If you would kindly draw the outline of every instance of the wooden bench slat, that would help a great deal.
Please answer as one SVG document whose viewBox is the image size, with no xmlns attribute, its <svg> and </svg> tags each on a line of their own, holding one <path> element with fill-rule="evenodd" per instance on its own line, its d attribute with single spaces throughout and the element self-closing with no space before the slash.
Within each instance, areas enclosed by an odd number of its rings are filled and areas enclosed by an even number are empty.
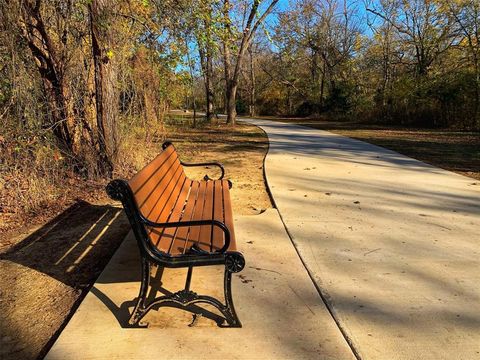
<svg viewBox="0 0 480 360">
<path fill-rule="evenodd" d="M 222 190 L 223 183 L 220 181 L 214 181 L 214 195 L 213 193 L 214 200 L 214 209 L 213 218 L 223 223 L 225 222 L 224 213 L 223 191 Z M 223 247 L 224 243 L 224 231 L 217 226 L 214 226 L 213 228 L 211 249 L 210 251 L 218 250 Z"/>
<path fill-rule="evenodd" d="M 169 181 L 165 186 L 163 190 L 160 194 L 155 194 L 155 199 L 153 208 L 148 215 L 148 219 L 152 221 L 159 222 L 164 222 L 168 217 L 180 193 L 183 183 L 185 179 L 182 175 L 182 169 L 178 167 L 172 175 Z"/>
<path fill-rule="evenodd" d="M 149 195 L 149 199 L 140 209 L 143 215 L 148 219 L 152 221 L 159 221 L 160 217 L 159 215 L 164 209 L 167 204 L 166 201 L 168 199 L 172 192 L 177 191 L 176 186 L 177 182 L 181 181 L 181 177 L 182 169 L 179 167 L 174 167 L 170 173 L 169 171 L 168 177 L 161 182 L 161 187 L 157 188 Z"/>
<path fill-rule="evenodd" d="M 144 216 L 149 216 L 150 211 L 152 210 L 161 192 L 163 192 L 165 187 L 170 181 L 173 174 L 181 165 L 175 161 L 175 157 L 171 154 L 162 165 L 161 169 L 151 176 L 145 182 L 141 184 L 141 188 L 137 189 L 132 189 L 139 208 Z"/>
<path fill-rule="evenodd" d="M 161 185 L 154 189 L 148 196 L 148 198 L 140 209 L 143 215 L 150 220 L 154 221 L 158 221 L 159 218 L 158 213 L 163 210 L 166 204 L 164 202 L 168 197 L 173 190 L 172 183 L 174 186 L 180 177 L 182 169 L 178 166 L 174 165 L 169 172 L 167 177 L 161 181 Z"/>
<path fill-rule="evenodd" d="M 191 189 L 192 181 L 188 179 L 185 179 L 182 188 L 174 206 L 171 213 L 166 222 L 176 222 L 180 221 L 183 212 L 186 204 L 185 203 Z M 162 238 L 158 247 L 162 251 L 172 254 L 173 246 L 176 232 L 178 231 L 178 228 L 165 228 L 161 235 Z"/>
<path fill-rule="evenodd" d="M 198 194 L 200 183 L 193 180 L 191 186 L 188 196 L 186 205 L 184 210 L 179 219 L 179 221 L 191 221 L 194 213 L 196 200 Z M 180 227 L 176 232 L 174 238 L 171 248 L 171 255 L 183 254 L 187 249 L 188 238 L 189 232 L 189 227 Z"/>
<path fill-rule="evenodd" d="M 159 197 L 155 203 L 153 210 L 149 216 L 148 219 L 154 222 L 165 222 L 167 221 L 180 194 L 181 188 L 185 180 L 182 176 L 182 169 L 178 168 L 163 192 Z M 158 246 L 161 234 L 162 229 L 151 229 L 150 233 L 150 237 L 153 243 Z"/>
<path fill-rule="evenodd" d="M 206 198 L 206 194 L 207 182 L 200 182 L 200 184 L 195 204 L 195 209 L 191 220 L 203 220 L 203 212 Z M 200 226 L 191 226 L 189 229 L 189 233 L 187 239 L 188 243 L 187 244 L 187 251 L 194 243 L 198 243 L 200 232 Z"/>
<path fill-rule="evenodd" d="M 142 169 L 133 177 L 129 181 L 129 185 L 135 195 L 146 183 L 148 183 L 151 178 L 161 171 L 164 164 L 168 159 L 172 156 L 176 157 L 177 155 L 172 146 L 163 151 L 153 160 Z"/>
<path fill-rule="evenodd" d="M 204 195 L 205 202 L 202 216 L 199 220 L 209 220 L 213 219 L 213 206 L 214 184 L 213 180 L 206 182 L 206 187 Z M 211 251 L 212 235 L 212 225 L 200 226 L 200 231 L 198 235 L 197 243 L 199 248 L 206 251 Z"/>
</svg>

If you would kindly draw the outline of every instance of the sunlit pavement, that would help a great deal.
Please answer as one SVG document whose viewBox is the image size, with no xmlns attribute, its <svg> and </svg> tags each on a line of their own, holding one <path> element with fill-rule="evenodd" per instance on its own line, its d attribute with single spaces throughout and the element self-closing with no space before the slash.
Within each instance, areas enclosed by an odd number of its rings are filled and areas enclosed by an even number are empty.
<svg viewBox="0 0 480 360">
<path fill-rule="evenodd" d="M 480 182 L 423 163 L 383 148 L 323 131 L 263 120 L 246 120 L 259 126 L 269 135 L 270 147 L 265 164 L 267 182 L 280 214 L 302 258 L 344 334 L 361 359 L 480 359 Z"/>
</svg>

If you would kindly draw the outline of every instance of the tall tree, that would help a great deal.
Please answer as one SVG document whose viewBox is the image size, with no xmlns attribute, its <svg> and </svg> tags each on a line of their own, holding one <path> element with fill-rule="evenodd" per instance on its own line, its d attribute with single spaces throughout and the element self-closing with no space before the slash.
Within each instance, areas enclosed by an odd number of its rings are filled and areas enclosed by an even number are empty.
<svg viewBox="0 0 480 360">
<path fill-rule="evenodd" d="M 91 35 L 92 51 L 95 73 L 95 83 L 96 115 L 98 134 L 98 142 L 100 159 L 99 170 L 106 175 L 110 177 L 112 176 L 114 160 L 117 152 L 117 100 L 115 89 L 115 69 L 112 63 L 113 58 L 111 24 L 109 24 L 109 19 L 111 8 L 109 5 L 109 0 L 93 0 L 88 4 L 89 10 Z"/>
<path fill-rule="evenodd" d="M 428 73 L 432 64 L 439 56 L 450 48 L 455 39 L 455 35 L 452 31 L 452 19 L 439 10 L 439 3 L 431 0 L 394 0 L 395 10 L 393 15 L 391 11 L 389 1 L 380 1 L 377 7 L 368 7 L 367 11 L 378 16 L 393 26 L 406 45 L 409 52 L 408 57 L 414 66 L 416 75 L 421 82 Z"/>
<path fill-rule="evenodd" d="M 63 4 L 57 4 L 53 15 L 56 28 L 44 21 L 43 13 L 45 7 L 41 0 L 26 0 L 21 2 L 19 25 L 22 30 L 22 34 L 35 60 L 40 77 L 45 91 L 45 95 L 49 110 L 48 123 L 44 126 L 51 128 L 62 149 L 70 155 L 75 157 L 79 154 L 80 148 L 77 123 L 73 109 L 72 93 L 66 75 L 68 63 L 71 54 L 68 47 L 70 20 L 72 12 L 72 2 L 68 1 Z M 61 34 L 59 39 L 57 34 Z"/>
<path fill-rule="evenodd" d="M 255 102 L 256 104 L 256 80 L 255 65 L 254 61 L 255 57 L 255 51 L 253 47 L 253 43 L 249 46 L 248 50 L 249 56 L 249 78 L 250 82 L 249 91 L 249 116 L 251 116 L 252 117 L 256 115 Z"/>
<path fill-rule="evenodd" d="M 205 88 L 206 114 L 207 121 L 211 121 L 214 114 L 214 100 L 213 77 L 213 58 L 216 51 L 215 40 L 215 28 L 216 24 L 214 18 L 214 3 L 210 0 L 202 0 L 200 3 L 200 7 L 194 10 L 199 22 L 196 32 L 197 45 L 199 50 L 200 62 Z"/>
<path fill-rule="evenodd" d="M 453 18 L 458 29 L 460 39 L 458 45 L 466 54 L 469 61 L 472 65 L 474 76 L 474 90 L 475 94 L 474 103 L 474 113 L 477 124 L 480 128 L 480 3 L 476 0 L 461 0 L 457 1 L 445 0 L 442 3 L 447 12 Z"/>
<path fill-rule="evenodd" d="M 345 80 L 349 61 L 355 56 L 355 47 L 358 42 L 360 33 L 355 6 L 345 0 L 328 0 L 319 2 L 314 0 L 302 0 L 297 2 L 294 8 L 290 11 L 283 13 L 280 18 L 283 29 L 277 29 L 277 38 L 283 43 L 282 50 L 287 53 L 291 51 L 292 45 L 299 55 L 304 56 L 310 72 L 309 81 L 307 81 L 308 91 L 312 109 L 316 111 L 323 109 L 328 95 L 332 96 L 337 93 L 339 80 Z"/>
<path fill-rule="evenodd" d="M 385 0 L 383 7 L 384 12 L 382 18 L 373 20 L 367 15 L 367 22 L 370 29 L 374 35 L 372 44 L 370 47 L 370 52 L 374 53 L 380 60 L 381 81 L 378 82 L 377 88 L 378 94 L 377 101 L 386 113 L 384 114 L 387 118 L 389 116 L 392 92 L 394 80 L 395 59 L 396 55 L 395 42 L 395 29 L 392 24 L 392 18 L 395 14 L 396 6 L 395 2 L 391 1 Z"/>
<path fill-rule="evenodd" d="M 223 0 L 223 21 L 224 25 L 223 44 L 224 70 L 226 89 L 226 98 L 227 124 L 235 125 L 236 117 L 236 95 L 240 78 L 240 72 L 246 51 L 250 44 L 257 29 L 265 20 L 277 4 L 279 0 L 271 0 L 267 2 L 265 10 L 259 15 L 261 0 L 255 0 L 251 3 L 242 4 L 246 10 L 242 27 L 240 25 L 239 38 L 239 44 L 236 40 L 236 32 L 232 27 L 234 23 L 231 13 L 232 7 L 230 0 Z M 233 52 L 236 56 L 232 56 Z"/>
</svg>

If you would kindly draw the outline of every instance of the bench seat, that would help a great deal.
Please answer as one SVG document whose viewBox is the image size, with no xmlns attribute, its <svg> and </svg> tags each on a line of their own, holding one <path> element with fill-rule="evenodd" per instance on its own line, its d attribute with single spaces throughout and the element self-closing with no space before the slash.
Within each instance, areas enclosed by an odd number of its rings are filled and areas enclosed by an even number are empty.
<svg viewBox="0 0 480 360">
<path fill-rule="evenodd" d="M 170 214 L 167 222 L 173 222 L 214 219 L 224 223 L 230 231 L 230 243 L 228 249 L 229 251 L 236 250 L 235 240 L 228 182 L 224 180 L 204 181 L 193 181 L 185 178 L 178 196 L 171 209 L 167 210 Z M 220 228 L 208 225 L 177 228 L 160 229 L 152 228 L 149 229 L 149 235 L 152 242 L 160 251 L 173 255 L 185 254 L 195 244 L 200 249 L 209 252 L 217 251 L 221 249 L 225 242 L 224 233 Z"/>
</svg>

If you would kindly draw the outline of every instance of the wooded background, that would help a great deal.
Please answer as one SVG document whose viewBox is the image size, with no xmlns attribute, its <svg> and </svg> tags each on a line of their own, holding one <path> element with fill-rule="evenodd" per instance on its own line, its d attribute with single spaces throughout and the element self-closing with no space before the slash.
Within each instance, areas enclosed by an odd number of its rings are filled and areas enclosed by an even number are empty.
<svg viewBox="0 0 480 360">
<path fill-rule="evenodd" d="M 87 179 L 109 178 L 134 162 L 135 152 L 146 142 L 163 137 L 167 113 L 172 109 L 187 109 L 206 112 L 198 121 L 209 122 L 219 113 L 226 113 L 228 123 L 235 125 L 236 113 L 257 115 L 306 116 L 423 127 L 440 127 L 467 130 L 480 129 L 480 2 L 476 0 L 303 0 L 292 1 L 265 0 L 80 0 L 0 0 L 0 117 L 2 125 L 0 136 L 0 188 L 20 189 L 8 199 L 2 191 L 1 212 L 20 204 L 33 207 L 30 195 L 41 204 L 50 188 L 69 172 Z M 26 187 L 29 195 L 21 195 Z"/>
</svg>

